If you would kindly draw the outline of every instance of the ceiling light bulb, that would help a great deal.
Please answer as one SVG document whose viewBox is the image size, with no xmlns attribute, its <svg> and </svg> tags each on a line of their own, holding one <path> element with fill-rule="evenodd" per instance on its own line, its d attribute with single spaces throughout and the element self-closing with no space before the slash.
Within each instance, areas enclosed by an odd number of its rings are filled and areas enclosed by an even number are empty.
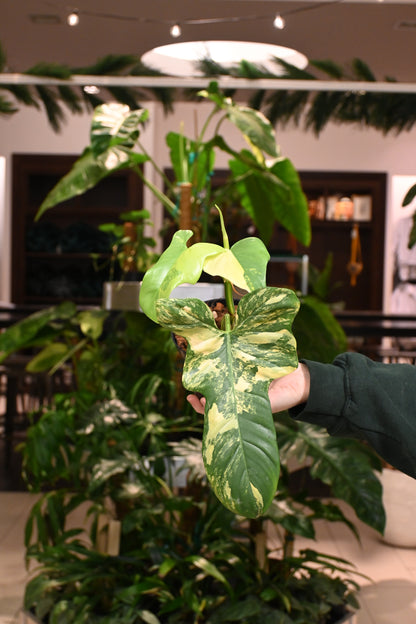
<svg viewBox="0 0 416 624">
<path fill-rule="evenodd" d="M 273 26 L 277 29 L 283 29 L 285 26 L 285 21 L 280 14 L 276 14 L 273 24 Z"/>
<path fill-rule="evenodd" d="M 175 23 L 170 29 L 170 35 L 175 38 L 178 38 L 181 34 L 181 28 L 179 24 L 177 23 Z"/>
<path fill-rule="evenodd" d="M 67 22 L 69 26 L 75 26 L 79 24 L 79 15 L 77 10 L 74 10 L 69 14 L 67 18 Z"/>
</svg>

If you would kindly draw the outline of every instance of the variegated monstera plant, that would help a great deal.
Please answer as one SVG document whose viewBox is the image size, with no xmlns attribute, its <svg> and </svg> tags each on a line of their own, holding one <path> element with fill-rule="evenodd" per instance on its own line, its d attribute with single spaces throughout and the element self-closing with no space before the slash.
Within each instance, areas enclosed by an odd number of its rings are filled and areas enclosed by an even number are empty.
<svg viewBox="0 0 416 624">
<path fill-rule="evenodd" d="M 243 238 L 230 248 L 222 218 L 223 246 L 207 243 L 197 243 L 188 247 L 187 243 L 193 231 L 180 230 L 175 233 L 170 245 L 157 262 L 145 275 L 141 289 L 140 302 L 142 309 L 151 319 L 186 339 L 187 347 L 182 379 L 184 387 L 192 392 L 199 392 L 206 397 L 203 443 L 203 458 L 208 478 L 217 497 L 228 509 L 254 519 L 266 510 L 275 495 L 280 470 L 277 440 L 268 394 L 268 387 L 271 380 L 287 374 L 297 366 L 296 342 L 290 328 L 299 306 L 295 293 L 287 289 L 266 286 L 266 269 L 269 258 L 268 251 L 260 239 L 253 237 Z M 194 298 L 170 299 L 169 294 L 181 283 L 197 283 L 202 271 L 224 279 L 227 312 L 219 328 L 206 302 Z M 233 286 L 245 292 L 236 306 L 233 299 Z"/>
</svg>

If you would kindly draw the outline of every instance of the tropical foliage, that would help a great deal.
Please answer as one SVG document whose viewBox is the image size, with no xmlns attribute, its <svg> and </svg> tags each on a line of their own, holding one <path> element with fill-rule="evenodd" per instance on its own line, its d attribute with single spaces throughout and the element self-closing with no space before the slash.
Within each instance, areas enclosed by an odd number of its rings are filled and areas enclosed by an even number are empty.
<svg viewBox="0 0 416 624">
<path fill-rule="evenodd" d="M 162 102 L 166 112 L 172 110 L 175 99 L 175 88 L 163 88 L 143 89 L 137 88 L 107 87 L 101 95 L 90 94 L 81 88 L 69 84 L 71 77 L 75 75 L 156 76 L 160 73 L 142 64 L 137 56 L 108 54 L 91 66 L 74 68 L 49 62 L 39 62 L 23 73 L 28 75 L 61 79 L 64 83 L 57 87 L 38 85 L 29 86 L 8 84 L 0 86 L 0 114 L 11 115 L 19 110 L 18 106 L 29 106 L 43 108 L 53 129 L 59 131 L 65 121 L 65 107 L 72 115 L 89 111 L 110 99 L 136 109 L 144 102 L 152 98 Z M 278 123 L 283 126 L 292 123 L 319 134 L 329 122 L 355 124 L 373 128 L 384 133 L 410 131 L 416 122 L 415 105 L 415 95 L 411 93 L 384 93 L 344 90 L 330 91 L 298 90 L 255 90 L 250 100 L 250 106 L 263 112 L 273 124 Z M 330 60 L 325 59 L 309 61 L 309 70 L 301 70 L 276 58 L 280 70 L 273 74 L 244 60 L 235 69 L 226 68 L 208 58 L 199 62 L 199 69 L 208 77 L 232 75 L 253 80 L 260 78 L 304 80 L 331 79 L 338 82 L 347 81 L 378 82 L 377 78 L 365 61 L 358 58 L 352 60 L 349 67 L 344 67 Z M 5 70 L 8 61 L 5 50 L 0 48 L 0 72 Z M 187 90 L 187 98 L 198 97 L 194 91 Z M 383 81 L 395 83 L 395 77 L 382 77 Z"/>
<path fill-rule="evenodd" d="M 182 132 L 169 132 L 166 137 L 174 176 L 173 180 L 162 170 L 140 142 L 141 125 L 147 121 L 149 113 L 146 109 L 132 110 L 126 106 L 111 104 L 100 106 L 95 110 L 92 120 L 89 145 L 71 169 L 50 192 L 40 206 L 37 219 L 54 206 L 76 195 L 84 193 L 117 170 L 126 168 L 134 170 L 165 208 L 178 228 L 193 230 L 197 240 L 207 241 L 212 207 L 219 197 L 235 194 L 248 217 L 254 222 L 262 239 L 267 243 L 270 239 L 274 224 L 278 222 L 304 245 L 310 244 L 311 233 L 306 198 L 302 191 L 298 174 L 290 160 L 280 155 L 273 127 L 261 113 L 253 109 L 236 103 L 219 91 L 216 83 L 212 83 L 208 90 L 199 92 L 199 96 L 213 104 L 197 138 L 191 139 L 184 136 Z M 217 189 L 212 184 L 216 156 L 219 151 L 230 157 L 227 181 Z M 220 131 L 225 123 L 235 127 L 251 149 L 237 149 L 228 144 Z M 164 183 L 165 192 L 142 173 L 144 164 L 152 167 Z M 190 195 L 183 201 L 185 191 Z"/>
<path fill-rule="evenodd" d="M 66 367 L 73 372 L 73 387 L 53 399 L 34 419 L 23 447 L 24 475 L 29 489 L 39 495 L 27 523 L 25 539 L 32 575 L 25 592 L 25 608 L 46 624 L 136 624 L 213 623 L 238 622 L 252 624 L 279 619 L 286 624 L 320 624 L 343 612 L 345 604 L 356 605 L 357 577 L 348 562 L 308 549 L 298 553 L 294 539 L 297 535 L 314 539 L 316 520 L 343 522 L 357 535 L 353 522 L 334 500 L 315 498 L 306 486 L 294 486 L 288 459 L 307 464 L 313 477 L 328 485 L 328 493 L 347 502 L 362 520 L 381 532 L 384 522 L 380 485 L 373 471 L 380 466 L 372 453 L 358 442 L 327 437 L 320 429 L 296 422 L 281 413 L 275 420 L 282 465 L 278 491 L 264 517 L 248 521 L 226 509 L 217 499 L 207 481 L 201 458 L 203 422 L 186 408 L 176 383 L 173 343 L 168 332 L 137 312 L 114 314 L 101 311 L 83 311 L 68 303 L 38 312 L 6 330 L 0 337 L 2 359 L 15 350 L 32 348 L 34 356 L 29 367 L 32 372 Z M 266 541 L 266 531 L 275 533 L 273 541 Z"/>
</svg>

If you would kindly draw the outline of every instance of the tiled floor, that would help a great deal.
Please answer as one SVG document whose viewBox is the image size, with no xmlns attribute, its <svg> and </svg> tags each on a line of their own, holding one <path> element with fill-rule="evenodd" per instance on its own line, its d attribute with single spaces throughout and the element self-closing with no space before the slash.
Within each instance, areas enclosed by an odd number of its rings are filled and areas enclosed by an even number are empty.
<svg viewBox="0 0 416 624">
<path fill-rule="evenodd" d="M 357 624 L 416 624 L 416 549 L 394 548 L 383 543 L 377 534 L 364 525 L 359 523 L 361 539 L 360 545 L 345 526 L 321 522 L 318 528 L 318 543 L 298 540 L 298 547 L 310 546 L 327 553 L 342 557 L 354 563 L 359 571 L 373 580 L 363 580 L 360 595 L 361 608 L 357 615 Z M 26 574 L 24 563 L 23 530 L 28 511 L 34 500 L 33 495 L 23 492 L 0 492 L 0 624 L 14 624 L 21 606 Z"/>
</svg>

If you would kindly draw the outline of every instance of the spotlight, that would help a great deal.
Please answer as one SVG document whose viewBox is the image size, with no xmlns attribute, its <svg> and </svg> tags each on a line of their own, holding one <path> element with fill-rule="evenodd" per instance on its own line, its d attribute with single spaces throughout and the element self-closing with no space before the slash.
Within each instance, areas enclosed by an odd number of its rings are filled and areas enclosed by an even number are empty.
<svg viewBox="0 0 416 624">
<path fill-rule="evenodd" d="M 173 24 L 170 29 L 170 34 L 173 38 L 177 38 L 181 36 L 182 33 L 180 25 L 177 23 Z"/>
<path fill-rule="evenodd" d="M 277 29 L 282 30 L 280 29 L 284 29 L 285 25 L 285 21 L 280 14 L 276 14 L 275 18 L 273 22 L 273 26 Z"/>
<path fill-rule="evenodd" d="M 77 10 L 73 10 L 68 16 L 67 18 L 67 22 L 69 26 L 75 26 L 79 24 L 79 15 Z"/>
</svg>

